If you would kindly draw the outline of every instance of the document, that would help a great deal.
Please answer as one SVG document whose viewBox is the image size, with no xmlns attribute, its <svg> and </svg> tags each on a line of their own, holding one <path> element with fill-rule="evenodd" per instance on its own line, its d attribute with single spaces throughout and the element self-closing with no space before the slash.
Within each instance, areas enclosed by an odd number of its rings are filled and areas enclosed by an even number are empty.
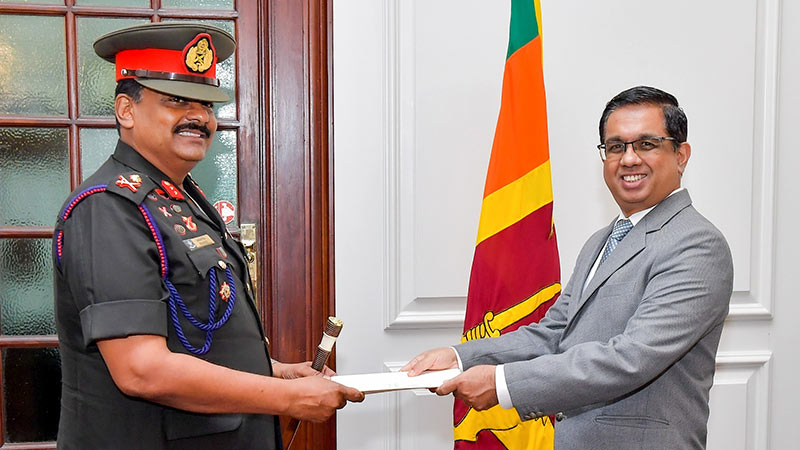
<svg viewBox="0 0 800 450">
<path fill-rule="evenodd" d="M 358 389 L 366 394 L 398 390 L 437 388 L 445 381 L 455 377 L 461 373 L 460 369 L 451 369 L 425 372 L 415 377 L 409 377 L 407 372 L 395 372 L 349 375 L 339 375 L 331 377 L 332 381 L 351 387 Z"/>
</svg>

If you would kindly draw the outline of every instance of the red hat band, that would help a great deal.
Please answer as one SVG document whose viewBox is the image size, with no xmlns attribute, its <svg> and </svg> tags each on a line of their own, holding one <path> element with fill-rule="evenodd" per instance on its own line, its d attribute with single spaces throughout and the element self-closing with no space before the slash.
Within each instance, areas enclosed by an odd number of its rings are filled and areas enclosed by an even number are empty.
<svg viewBox="0 0 800 450">
<path fill-rule="evenodd" d="M 157 48 L 123 50 L 117 53 L 115 59 L 117 82 L 123 79 L 142 78 L 162 79 L 180 81 L 184 81 L 219 86 L 219 82 L 216 78 L 216 53 L 209 35 L 205 33 L 200 33 L 182 50 L 161 49 Z"/>
</svg>

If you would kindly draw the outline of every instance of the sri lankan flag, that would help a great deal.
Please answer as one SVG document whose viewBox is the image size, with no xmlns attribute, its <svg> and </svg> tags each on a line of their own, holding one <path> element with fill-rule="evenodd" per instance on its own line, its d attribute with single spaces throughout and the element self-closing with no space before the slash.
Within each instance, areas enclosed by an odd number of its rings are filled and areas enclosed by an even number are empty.
<svg viewBox="0 0 800 450">
<path fill-rule="evenodd" d="M 463 341 L 498 336 L 540 319 L 558 296 L 561 288 L 558 252 L 552 217 L 553 200 L 546 117 L 545 93 L 542 69 L 541 12 L 539 0 L 512 0 L 509 42 L 503 82 L 501 104 L 486 181 L 468 294 Z M 482 413 L 471 409 L 457 399 L 454 409 L 455 450 L 482 449 L 540 450 L 553 448 L 553 427 L 549 419 L 521 422 L 516 410 L 506 410 L 497 406 Z"/>
</svg>

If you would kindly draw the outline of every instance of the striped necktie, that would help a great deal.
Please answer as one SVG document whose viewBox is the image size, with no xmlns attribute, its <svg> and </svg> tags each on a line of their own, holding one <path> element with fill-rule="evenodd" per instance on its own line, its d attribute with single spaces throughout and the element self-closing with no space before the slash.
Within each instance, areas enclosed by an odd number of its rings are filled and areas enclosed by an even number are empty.
<svg viewBox="0 0 800 450">
<path fill-rule="evenodd" d="M 600 261 L 600 265 L 606 260 L 609 255 L 629 232 L 633 227 L 632 222 L 628 219 L 623 219 L 616 222 L 608 239 L 607 244 Z"/>
</svg>

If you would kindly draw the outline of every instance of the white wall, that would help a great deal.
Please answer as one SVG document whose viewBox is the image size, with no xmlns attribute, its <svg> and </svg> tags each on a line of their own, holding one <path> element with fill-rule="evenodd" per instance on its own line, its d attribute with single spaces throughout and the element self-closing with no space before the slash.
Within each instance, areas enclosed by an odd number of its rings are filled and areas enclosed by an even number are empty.
<svg viewBox="0 0 800 450">
<path fill-rule="evenodd" d="M 719 352 L 710 423 L 709 449 L 790 449 L 800 433 L 791 422 L 791 409 L 800 391 L 792 380 L 800 365 L 793 347 L 800 336 L 792 322 L 800 311 L 788 281 L 798 272 L 792 262 L 800 247 L 791 226 L 797 219 L 798 181 L 793 172 L 799 167 L 793 127 L 798 123 L 800 33 L 791 25 L 800 23 L 800 4 L 786 0 L 643 1 L 542 0 L 544 56 L 556 218 L 564 282 L 569 275 L 580 247 L 591 232 L 606 224 L 618 211 L 603 182 L 597 152 L 597 122 L 605 102 L 621 90 L 643 83 L 675 93 L 689 117 L 689 141 L 694 148 L 684 181 L 698 209 L 726 234 L 733 252 L 736 273 L 731 311 Z M 347 322 L 337 349 L 340 374 L 387 371 L 426 348 L 458 342 L 485 174 L 498 111 L 507 40 L 510 1 L 452 0 L 335 0 L 334 5 L 334 141 L 337 315 Z M 420 393 L 371 394 L 363 404 L 349 406 L 338 415 L 339 449 L 451 449 L 451 401 Z"/>
</svg>

